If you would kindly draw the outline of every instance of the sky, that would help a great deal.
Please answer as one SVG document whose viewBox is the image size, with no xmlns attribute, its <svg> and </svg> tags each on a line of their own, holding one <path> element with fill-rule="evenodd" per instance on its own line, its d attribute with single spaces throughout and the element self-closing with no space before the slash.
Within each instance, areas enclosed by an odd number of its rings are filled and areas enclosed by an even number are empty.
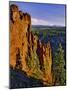
<svg viewBox="0 0 68 90">
<path fill-rule="evenodd" d="M 53 26 L 51 25 L 60 26 L 65 26 L 65 14 L 66 16 L 65 12 L 66 10 L 65 9 L 65 5 L 61 4 L 50 4 L 42 3 L 44 4 L 40 3 L 34 3 L 24 2 L 20 2 L 16 1 L 18 2 L 14 1 L 10 1 L 10 6 L 11 4 L 15 4 L 19 7 L 19 11 L 20 9 L 21 11 L 29 13 L 31 16 L 32 25 L 48 25 Z"/>
</svg>

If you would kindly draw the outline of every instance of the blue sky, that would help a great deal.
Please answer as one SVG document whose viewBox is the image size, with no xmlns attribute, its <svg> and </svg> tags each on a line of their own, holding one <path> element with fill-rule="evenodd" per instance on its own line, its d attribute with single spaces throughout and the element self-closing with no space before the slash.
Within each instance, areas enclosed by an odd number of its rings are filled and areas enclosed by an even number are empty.
<svg viewBox="0 0 68 90">
<path fill-rule="evenodd" d="M 10 4 L 16 4 L 19 8 L 20 10 L 24 12 L 28 12 L 31 16 L 32 25 L 52 25 L 65 26 L 65 5 L 61 4 L 62 5 L 58 4 L 45 4 L 35 3 L 31 3 L 27 2 L 29 3 L 25 2 L 13 2 L 15 1 L 12 2 L 11 0 Z"/>
</svg>

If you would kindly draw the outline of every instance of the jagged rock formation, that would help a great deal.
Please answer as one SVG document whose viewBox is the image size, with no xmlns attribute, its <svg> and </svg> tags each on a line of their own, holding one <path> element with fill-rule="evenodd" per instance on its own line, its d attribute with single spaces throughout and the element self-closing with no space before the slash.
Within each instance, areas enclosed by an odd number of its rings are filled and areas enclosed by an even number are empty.
<svg viewBox="0 0 68 90">
<path fill-rule="evenodd" d="M 28 31 L 27 32 L 28 28 L 28 25 L 29 27 L 30 21 L 28 19 L 30 18 L 28 14 L 26 12 L 23 16 L 23 13 L 20 11 L 19 11 L 17 6 L 15 5 L 11 5 L 10 8 L 10 65 L 14 66 L 12 67 L 14 68 L 16 64 L 16 58 L 17 50 L 19 49 L 20 50 L 20 54 L 22 63 L 22 70 L 26 70 L 27 69 L 26 62 L 26 56 L 28 49 L 28 40 L 26 39 L 28 39 L 27 35 Z"/>
<path fill-rule="evenodd" d="M 14 69 L 18 69 L 22 70 L 26 72 L 28 76 L 33 76 L 35 77 L 33 74 L 37 74 L 35 75 L 39 77 L 36 77 L 36 78 L 43 80 L 44 84 L 48 84 L 47 85 L 52 83 L 52 73 L 51 71 L 52 67 L 51 69 L 52 63 L 52 54 L 50 42 L 49 42 L 46 44 L 41 43 L 41 42 L 38 37 L 31 32 L 31 16 L 27 13 L 25 13 L 21 11 L 19 11 L 18 7 L 15 5 L 11 5 L 10 8 L 10 66 L 14 67 L 12 68 Z"/>
</svg>

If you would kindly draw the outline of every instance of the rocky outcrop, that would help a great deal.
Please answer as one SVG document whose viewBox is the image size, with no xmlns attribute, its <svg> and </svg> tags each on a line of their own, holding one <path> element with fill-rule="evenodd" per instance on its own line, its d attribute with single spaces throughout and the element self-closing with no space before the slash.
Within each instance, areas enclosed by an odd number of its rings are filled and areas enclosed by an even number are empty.
<svg viewBox="0 0 68 90">
<path fill-rule="evenodd" d="M 52 63 L 52 51 L 51 47 L 50 42 L 49 42 L 45 44 L 40 41 L 38 37 L 31 32 L 31 16 L 27 13 L 25 13 L 21 11 L 19 11 L 18 7 L 15 5 L 11 5 L 10 8 L 10 66 L 12 66 L 14 70 L 15 69 L 19 69 L 24 71 L 28 74 L 26 75 L 32 76 L 34 72 L 38 77 L 38 78 L 43 80 L 44 84 L 51 84 L 52 82 L 52 73 L 51 71 L 52 67 L 51 69 Z M 28 64 L 29 62 L 29 66 Z"/>
<path fill-rule="evenodd" d="M 22 66 L 22 70 L 27 70 L 26 59 L 27 54 L 28 50 L 28 34 L 27 36 L 29 29 L 30 31 L 29 27 L 30 29 L 30 24 L 31 20 L 28 19 L 31 19 L 29 15 L 27 13 L 23 13 L 20 11 L 19 11 L 17 6 L 15 5 L 11 5 L 10 8 L 10 65 L 14 66 L 12 67 L 15 68 L 16 64 L 16 56 L 19 48 L 20 52 L 20 54 Z"/>
</svg>

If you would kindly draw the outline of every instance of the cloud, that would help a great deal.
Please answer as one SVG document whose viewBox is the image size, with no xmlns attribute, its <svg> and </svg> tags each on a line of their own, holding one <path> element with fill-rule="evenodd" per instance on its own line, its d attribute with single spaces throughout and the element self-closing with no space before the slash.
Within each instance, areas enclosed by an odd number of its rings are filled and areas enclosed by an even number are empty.
<svg viewBox="0 0 68 90">
<path fill-rule="evenodd" d="M 55 19 L 51 20 L 53 21 L 47 20 L 49 21 L 46 20 L 34 18 L 31 18 L 32 24 L 33 25 L 48 25 L 53 26 L 54 25 L 61 26 L 65 26 L 65 20 L 61 20 L 63 19 L 60 20 L 58 17 L 57 20 Z"/>
<path fill-rule="evenodd" d="M 31 18 L 32 24 L 33 25 L 48 25 L 49 23 L 45 20 L 33 18 Z"/>
</svg>

